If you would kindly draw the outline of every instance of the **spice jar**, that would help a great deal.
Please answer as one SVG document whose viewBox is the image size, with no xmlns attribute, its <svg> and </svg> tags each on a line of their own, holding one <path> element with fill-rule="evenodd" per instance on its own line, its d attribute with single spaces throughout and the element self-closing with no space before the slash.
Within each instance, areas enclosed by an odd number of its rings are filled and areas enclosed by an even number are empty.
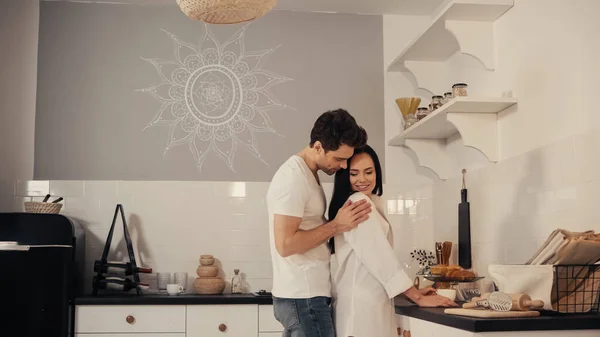
<svg viewBox="0 0 600 337">
<path fill-rule="evenodd" d="M 445 104 L 449 102 L 449 101 L 453 99 L 453 95 L 452 92 L 447 92 L 444 94 L 443 103 L 444 104 Z"/>
<path fill-rule="evenodd" d="M 442 102 L 443 98 L 442 96 L 436 95 L 437 96 L 432 96 L 432 103 L 431 101 L 432 110 L 435 110 L 442 106 Z"/>
<path fill-rule="evenodd" d="M 425 117 L 429 114 L 429 109 L 425 107 L 419 107 L 417 112 L 416 115 L 416 116 L 419 121 Z"/>
<path fill-rule="evenodd" d="M 429 112 L 431 113 L 433 111 L 432 104 L 429 104 L 428 107 Z"/>
<path fill-rule="evenodd" d="M 463 83 L 457 83 L 452 86 L 452 92 L 454 97 L 463 96 L 468 96 L 467 89 L 468 88 L 467 84 Z"/>
</svg>

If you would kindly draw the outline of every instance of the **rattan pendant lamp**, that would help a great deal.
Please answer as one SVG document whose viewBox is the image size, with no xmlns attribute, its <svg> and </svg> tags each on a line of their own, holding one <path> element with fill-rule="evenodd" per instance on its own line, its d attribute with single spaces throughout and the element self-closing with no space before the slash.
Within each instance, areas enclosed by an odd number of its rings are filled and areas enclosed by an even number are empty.
<svg viewBox="0 0 600 337">
<path fill-rule="evenodd" d="M 213 24 L 232 24 L 250 21 L 261 17 L 273 9 L 278 0 L 177 0 L 177 3 L 185 15 L 194 20 L 198 20 Z"/>
</svg>

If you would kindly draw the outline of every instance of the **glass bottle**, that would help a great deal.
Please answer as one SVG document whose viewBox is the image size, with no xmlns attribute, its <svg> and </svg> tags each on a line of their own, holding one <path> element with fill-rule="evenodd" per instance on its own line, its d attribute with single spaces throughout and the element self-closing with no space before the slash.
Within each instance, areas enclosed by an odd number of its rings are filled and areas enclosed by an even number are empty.
<svg viewBox="0 0 600 337">
<path fill-rule="evenodd" d="M 232 294 L 241 294 L 242 292 L 242 285 L 241 278 L 239 274 L 239 269 L 234 269 L 234 273 L 235 273 L 234 277 L 232 279 Z"/>
</svg>

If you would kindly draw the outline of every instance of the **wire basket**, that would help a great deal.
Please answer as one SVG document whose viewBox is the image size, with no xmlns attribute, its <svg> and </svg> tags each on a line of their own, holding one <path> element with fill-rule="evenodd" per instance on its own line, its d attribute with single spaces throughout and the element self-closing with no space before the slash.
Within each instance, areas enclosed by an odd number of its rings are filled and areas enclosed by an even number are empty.
<svg viewBox="0 0 600 337">
<path fill-rule="evenodd" d="M 553 286 L 552 301 L 553 309 L 558 312 L 563 313 L 575 313 L 600 312 L 600 263 L 593 265 L 556 265 L 554 268 L 554 274 L 555 278 Z"/>
<path fill-rule="evenodd" d="M 33 213 L 54 214 L 58 214 L 62 207 L 62 203 L 37 202 L 24 202 L 25 213 Z"/>
</svg>

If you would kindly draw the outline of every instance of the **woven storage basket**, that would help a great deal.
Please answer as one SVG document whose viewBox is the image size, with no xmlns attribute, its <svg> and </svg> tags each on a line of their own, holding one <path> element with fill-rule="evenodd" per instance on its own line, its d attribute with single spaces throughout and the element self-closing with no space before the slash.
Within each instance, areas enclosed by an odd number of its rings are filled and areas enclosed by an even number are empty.
<svg viewBox="0 0 600 337">
<path fill-rule="evenodd" d="M 58 214 L 63 206 L 63 204 L 59 203 L 37 202 L 24 202 L 25 212 L 30 213 Z"/>
<path fill-rule="evenodd" d="M 204 277 L 202 278 L 196 278 L 193 285 L 196 293 L 201 294 L 220 294 L 224 291 L 225 287 L 225 282 L 222 278 L 218 277 Z"/>
<path fill-rule="evenodd" d="M 205 257 L 201 257 L 201 259 L 199 261 L 201 266 L 211 266 L 215 263 L 215 259 L 212 257 L 209 258 Z"/>
<path fill-rule="evenodd" d="M 201 266 L 197 268 L 197 275 L 202 278 L 207 277 L 215 277 L 217 276 L 219 271 L 217 267 L 215 266 Z"/>
<path fill-rule="evenodd" d="M 177 3 L 184 14 L 192 19 L 214 24 L 231 24 L 249 21 L 261 17 L 273 9 L 278 0 L 177 0 Z"/>
</svg>

